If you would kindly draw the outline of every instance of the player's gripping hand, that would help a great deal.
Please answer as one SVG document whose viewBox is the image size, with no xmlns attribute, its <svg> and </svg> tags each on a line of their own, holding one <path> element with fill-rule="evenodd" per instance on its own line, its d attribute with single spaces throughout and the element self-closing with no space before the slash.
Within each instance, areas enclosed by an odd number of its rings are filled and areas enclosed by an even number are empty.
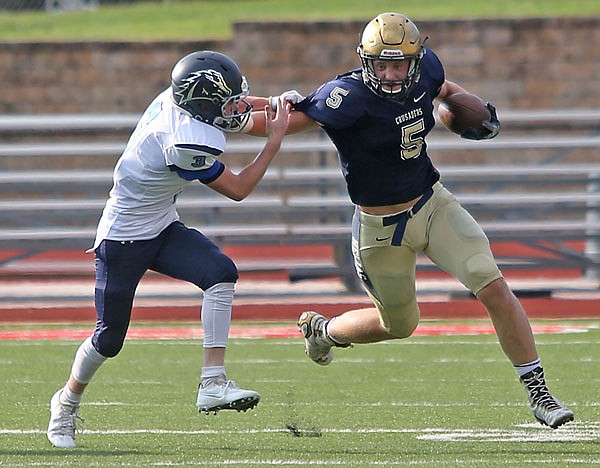
<svg viewBox="0 0 600 468">
<path fill-rule="evenodd" d="M 497 117 L 496 107 L 487 101 L 486 106 L 490 113 L 490 120 L 482 122 L 482 129 L 467 128 L 461 135 L 462 138 L 473 140 L 478 140 L 491 139 L 497 136 L 500 130 L 500 122 Z"/>
<path fill-rule="evenodd" d="M 274 109 L 270 105 L 265 107 L 265 119 L 267 139 L 270 141 L 280 144 L 287 130 L 289 124 L 291 108 L 292 104 L 284 99 L 282 95 L 276 98 L 277 102 Z"/>
<path fill-rule="evenodd" d="M 282 98 L 284 102 L 288 102 L 293 105 L 303 100 L 305 98 L 298 91 L 293 90 L 286 91 L 279 96 L 271 96 L 267 99 L 272 110 L 276 111 L 278 104 L 278 98 Z"/>
</svg>

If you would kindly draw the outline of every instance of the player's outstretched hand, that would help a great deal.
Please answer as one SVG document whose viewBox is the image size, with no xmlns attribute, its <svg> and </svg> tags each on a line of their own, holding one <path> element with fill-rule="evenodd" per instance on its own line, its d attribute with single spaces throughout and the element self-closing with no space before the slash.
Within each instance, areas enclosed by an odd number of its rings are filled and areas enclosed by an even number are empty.
<svg viewBox="0 0 600 468">
<path fill-rule="evenodd" d="M 286 101 L 282 94 L 277 99 L 277 103 L 276 110 L 273 110 L 270 105 L 265 106 L 265 117 L 267 137 L 269 141 L 280 143 L 285 135 L 289 124 L 292 102 Z"/>
<path fill-rule="evenodd" d="M 498 118 L 495 106 L 487 101 L 486 106 L 490 113 L 490 120 L 482 122 L 482 129 L 467 128 L 461 135 L 461 137 L 466 139 L 475 140 L 491 139 L 497 136 L 500 130 L 500 122 Z"/>
</svg>

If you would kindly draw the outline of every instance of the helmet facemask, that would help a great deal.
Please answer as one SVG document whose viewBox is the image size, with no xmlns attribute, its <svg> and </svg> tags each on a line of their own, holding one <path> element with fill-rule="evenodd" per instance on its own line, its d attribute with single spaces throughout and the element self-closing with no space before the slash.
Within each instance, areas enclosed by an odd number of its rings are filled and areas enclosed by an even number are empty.
<svg viewBox="0 0 600 468">
<path fill-rule="evenodd" d="M 420 76 L 420 69 L 423 53 L 413 56 L 397 58 L 390 58 L 383 55 L 374 56 L 363 53 L 359 50 L 359 54 L 361 59 L 363 80 L 367 86 L 379 96 L 396 101 L 402 102 L 419 80 Z M 375 71 L 374 60 L 400 60 L 408 62 L 408 69 L 405 78 L 398 80 L 387 80 L 378 77 Z"/>
<path fill-rule="evenodd" d="M 363 31 L 357 52 L 361 60 L 363 81 L 373 92 L 382 97 L 396 101 L 402 102 L 419 81 L 421 62 L 425 52 L 419 31 L 412 21 L 400 13 L 384 13 L 379 15 L 367 24 Z M 406 77 L 398 80 L 387 80 L 379 78 L 375 72 L 374 60 L 394 61 L 399 60 L 408 62 Z"/>
<path fill-rule="evenodd" d="M 220 107 L 220 115 L 214 117 L 212 124 L 226 132 L 240 132 L 245 126 L 249 120 L 253 107 L 246 99 L 249 93 L 249 87 L 246 78 L 242 76 L 242 81 L 241 86 L 242 92 L 228 98 Z"/>
</svg>

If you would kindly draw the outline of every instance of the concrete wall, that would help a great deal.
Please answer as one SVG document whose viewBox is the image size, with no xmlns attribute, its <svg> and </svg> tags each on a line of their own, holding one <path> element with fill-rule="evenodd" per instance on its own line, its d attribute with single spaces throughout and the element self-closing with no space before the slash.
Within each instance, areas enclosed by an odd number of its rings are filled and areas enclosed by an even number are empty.
<svg viewBox="0 0 600 468">
<path fill-rule="evenodd" d="M 194 50 L 207 49 L 220 50 L 236 59 L 249 80 L 253 94 L 273 94 L 293 87 L 306 94 L 322 82 L 360 64 L 354 50 L 365 21 L 299 23 L 295 22 L 242 22 L 234 25 L 234 35 L 231 41 L 115 43 L 111 42 L 0 44 L 1 90 L 0 113 L 141 112 L 154 95 L 168 85 L 171 67 L 180 57 Z M 545 18 L 541 19 L 505 19 L 417 21 L 422 34 L 430 37 L 426 43 L 438 53 L 445 65 L 448 78 L 504 108 L 529 108 L 600 107 L 600 18 Z"/>
</svg>

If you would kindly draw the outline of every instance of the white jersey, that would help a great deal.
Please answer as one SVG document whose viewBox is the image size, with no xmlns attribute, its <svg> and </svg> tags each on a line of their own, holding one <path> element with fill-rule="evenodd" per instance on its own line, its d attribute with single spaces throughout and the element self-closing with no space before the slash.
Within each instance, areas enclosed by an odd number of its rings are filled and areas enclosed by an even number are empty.
<svg viewBox="0 0 600 468">
<path fill-rule="evenodd" d="M 156 98 L 144 112 L 115 168 L 113 176 L 113 186 L 99 222 L 93 250 L 105 239 L 120 241 L 155 239 L 167 226 L 179 219 L 175 204 L 177 197 L 193 178 L 193 174 L 212 173 L 222 165 L 217 158 L 224 152 L 226 143 L 225 135 L 221 130 L 194 119 L 175 106 L 170 97 L 171 90 L 167 89 Z M 183 179 L 173 167 L 193 172 L 189 180 Z"/>
</svg>

